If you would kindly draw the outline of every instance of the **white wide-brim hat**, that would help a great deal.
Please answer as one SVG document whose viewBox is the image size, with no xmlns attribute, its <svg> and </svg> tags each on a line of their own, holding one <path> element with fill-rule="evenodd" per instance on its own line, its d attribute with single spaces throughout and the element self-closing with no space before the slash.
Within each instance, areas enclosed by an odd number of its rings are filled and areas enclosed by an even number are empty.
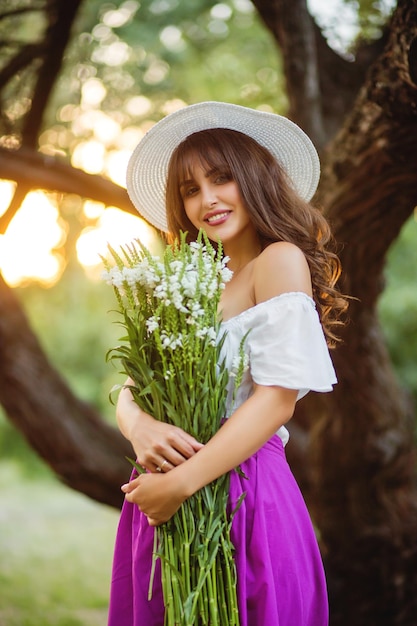
<svg viewBox="0 0 417 626">
<path fill-rule="evenodd" d="M 213 128 L 225 128 L 239 131 L 249 136 L 270 151 L 287 173 L 295 189 L 303 200 L 309 201 L 315 193 L 320 175 L 320 165 L 317 151 L 308 136 L 295 124 L 283 116 L 228 103 L 216 102 L 204 102 L 185 107 L 167 116 L 157 123 L 144 135 L 131 156 L 127 171 L 127 190 L 131 200 L 141 216 L 160 230 L 167 232 L 168 228 L 165 201 L 165 191 L 168 167 L 172 153 L 185 138 L 196 132 Z"/>
</svg>

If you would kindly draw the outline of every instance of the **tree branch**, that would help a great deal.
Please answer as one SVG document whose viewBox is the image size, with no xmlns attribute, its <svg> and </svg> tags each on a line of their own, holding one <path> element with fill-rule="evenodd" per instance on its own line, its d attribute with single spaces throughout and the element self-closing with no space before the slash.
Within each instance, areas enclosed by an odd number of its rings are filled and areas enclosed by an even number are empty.
<svg viewBox="0 0 417 626">
<path fill-rule="evenodd" d="M 17 74 L 24 68 L 33 63 L 34 59 L 38 58 L 43 54 L 44 48 L 43 44 L 27 44 L 20 50 L 0 72 L 0 90 Z"/>
<path fill-rule="evenodd" d="M 63 161 L 51 156 L 46 156 L 29 148 L 23 147 L 16 151 L 10 151 L 0 147 L 0 170 L 2 178 L 15 181 L 27 189 L 43 189 L 53 191 L 60 191 L 64 193 L 74 193 L 86 198 L 90 198 L 103 203 L 107 206 L 115 206 L 137 216 L 137 212 L 130 201 L 126 190 L 107 179 L 96 175 L 91 175 L 73 167 Z M 0 233 L 4 232 L 13 216 L 11 212 L 7 211 L 0 218 Z"/>
<path fill-rule="evenodd" d="M 32 0 L 31 5 L 25 7 L 21 7 L 5 11 L 0 14 L 0 21 L 8 18 L 26 14 L 32 12 L 38 12 L 43 10 L 44 6 L 41 2 L 37 6 Z"/>
<path fill-rule="evenodd" d="M 47 9 L 49 16 L 49 24 L 45 38 L 46 43 L 41 68 L 39 69 L 36 83 L 32 99 L 32 105 L 24 121 L 22 133 L 22 141 L 24 145 L 36 147 L 47 103 L 61 67 L 65 50 L 69 40 L 72 26 L 74 19 L 82 0 L 48 0 Z"/>
<path fill-rule="evenodd" d="M 321 110 L 321 97 L 319 89 L 319 84 L 313 20 L 307 10 L 306 0 L 295 0 L 291 2 L 277 0 L 273 2 L 262 0 L 254 0 L 254 4 L 264 22 L 272 32 L 279 45 L 282 55 L 289 99 L 289 117 L 298 123 L 319 147 L 324 145 L 326 138 Z"/>
</svg>

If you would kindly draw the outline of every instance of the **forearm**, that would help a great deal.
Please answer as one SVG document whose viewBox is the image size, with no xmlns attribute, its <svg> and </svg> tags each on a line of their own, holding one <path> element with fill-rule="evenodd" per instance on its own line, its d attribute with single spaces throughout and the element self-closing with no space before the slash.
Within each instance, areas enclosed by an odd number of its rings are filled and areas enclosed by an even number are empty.
<svg viewBox="0 0 417 626">
<path fill-rule="evenodd" d="M 133 445 L 138 427 L 142 427 L 146 428 L 153 420 L 151 416 L 141 410 L 134 400 L 130 389 L 125 387 L 120 391 L 116 407 L 116 419 L 121 432 Z M 125 385 L 133 385 L 134 383 L 131 379 L 127 379 Z"/>
<path fill-rule="evenodd" d="M 194 456 L 181 466 L 176 468 L 173 473 L 182 486 L 184 493 L 188 497 L 207 484 L 239 465 L 252 455 L 266 443 L 280 427 L 290 419 L 293 413 L 296 399 L 297 391 L 277 388 L 260 387 L 225 423 L 212 439 Z"/>
</svg>

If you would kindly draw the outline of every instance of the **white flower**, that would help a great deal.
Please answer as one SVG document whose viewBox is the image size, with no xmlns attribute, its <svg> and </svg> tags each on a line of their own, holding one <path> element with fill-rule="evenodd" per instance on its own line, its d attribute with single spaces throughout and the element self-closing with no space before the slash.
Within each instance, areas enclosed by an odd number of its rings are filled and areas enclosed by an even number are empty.
<svg viewBox="0 0 417 626">
<path fill-rule="evenodd" d="M 197 338 L 203 338 L 207 335 L 208 329 L 207 327 L 201 327 L 203 328 L 198 328 L 195 333 Z"/>
<path fill-rule="evenodd" d="M 164 300 L 168 297 L 168 285 L 167 285 L 165 280 L 163 280 L 160 284 L 156 285 L 154 289 L 154 296 L 159 299 Z"/>
<path fill-rule="evenodd" d="M 134 287 L 138 279 L 138 273 L 137 269 L 130 268 L 126 267 L 122 268 L 122 273 L 124 281 L 126 281 L 129 286 L 130 287 Z"/>
<path fill-rule="evenodd" d="M 205 312 L 203 308 L 201 306 L 199 302 L 193 302 L 191 306 L 191 312 L 190 310 L 191 316 L 195 319 L 196 319 L 201 316 L 203 316 Z"/>
<path fill-rule="evenodd" d="M 160 319 L 155 316 L 153 316 L 146 320 L 146 326 L 149 334 L 153 333 L 159 326 L 159 320 Z"/>
<path fill-rule="evenodd" d="M 181 280 L 181 286 L 185 296 L 190 298 L 195 297 L 197 291 L 198 283 L 198 272 L 194 269 L 186 272 Z"/>
<path fill-rule="evenodd" d="M 232 362 L 232 366 L 230 374 L 231 377 L 235 377 L 239 372 L 243 374 L 243 373 L 247 371 L 249 367 L 249 358 L 247 354 L 241 354 L 243 355 L 238 355 L 233 358 Z"/>
<path fill-rule="evenodd" d="M 190 243 L 189 246 L 190 247 L 192 251 L 197 251 L 204 248 L 202 244 L 196 241 L 194 241 Z"/>
<path fill-rule="evenodd" d="M 122 273 L 116 265 L 108 271 L 103 272 L 103 277 L 107 284 L 112 285 L 118 288 L 121 288 L 123 284 L 124 278 Z"/>
<path fill-rule="evenodd" d="M 213 278 L 207 286 L 207 297 L 211 299 L 212 298 L 213 298 L 218 288 L 217 278 Z"/>
<path fill-rule="evenodd" d="M 184 265 L 182 261 L 178 260 L 174 260 L 170 262 L 170 268 L 174 274 L 176 272 L 179 273 L 180 273 L 183 268 Z"/>
<path fill-rule="evenodd" d="M 180 332 L 177 336 L 173 335 L 168 335 L 165 331 L 161 331 L 161 338 L 162 344 L 164 348 L 169 348 L 173 350 L 175 350 L 177 347 L 182 345 L 183 341 L 183 336 Z"/>
<path fill-rule="evenodd" d="M 223 283 L 226 283 L 230 281 L 233 275 L 233 271 L 226 267 L 224 267 L 221 271 L 220 273 Z"/>
<path fill-rule="evenodd" d="M 111 284 L 111 276 L 110 271 L 106 270 L 103 270 L 101 273 L 101 279 L 107 283 L 105 284 Z"/>
<path fill-rule="evenodd" d="M 211 340 L 215 342 L 217 338 L 217 334 L 215 328 L 211 326 L 212 327 L 209 327 L 207 335 L 208 335 Z"/>
<path fill-rule="evenodd" d="M 209 326 L 210 327 L 202 327 L 197 329 L 195 333 L 197 338 L 202 339 L 205 337 L 208 337 L 211 346 L 215 346 L 216 345 L 217 335 L 215 330 L 213 327 Z"/>
</svg>

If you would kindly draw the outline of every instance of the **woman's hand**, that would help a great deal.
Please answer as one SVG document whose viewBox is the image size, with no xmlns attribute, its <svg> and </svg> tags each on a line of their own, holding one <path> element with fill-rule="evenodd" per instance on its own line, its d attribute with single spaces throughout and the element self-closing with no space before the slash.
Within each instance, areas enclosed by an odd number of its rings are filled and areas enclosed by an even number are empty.
<svg viewBox="0 0 417 626">
<path fill-rule="evenodd" d="M 134 401 L 131 392 L 128 388 L 124 388 L 120 393 L 117 405 L 116 414 L 119 427 L 122 433 L 132 444 L 139 464 L 150 472 L 162 472 L 166 473 L 192 456 L 203 447 L 196 439 L 181 429 L 156 420 L 148 414 L 141 410 Z M 126 385 L 132 385 L 134 381 L 128 380 Z"/>
<path fill-rule="evenodd" d="M 151 526 L 157 526 L 169 520 L 179 508 L 186 498 L 181 489 L 180 485 L 177 480 L 171 478 L 175 473 L 162 475 L 154 474 L 142 474 L 129 483 L 122 486 L 121 489 L 126 495 L 126 500 L 137 505 L 142 512 L 146 515 Z"/>
<path fill-rule="evenodd" d="M 168 472 L 176 466 L 182 463 L 195 454 L 203 445 L 181 429 L 164 423 L 154 419 L 146 413 L 141 415 L 136 426 L 133 429 L 131 441 L 135 451 L 137 458 L 139 464 L 150 472 Z"/>
</svg>

